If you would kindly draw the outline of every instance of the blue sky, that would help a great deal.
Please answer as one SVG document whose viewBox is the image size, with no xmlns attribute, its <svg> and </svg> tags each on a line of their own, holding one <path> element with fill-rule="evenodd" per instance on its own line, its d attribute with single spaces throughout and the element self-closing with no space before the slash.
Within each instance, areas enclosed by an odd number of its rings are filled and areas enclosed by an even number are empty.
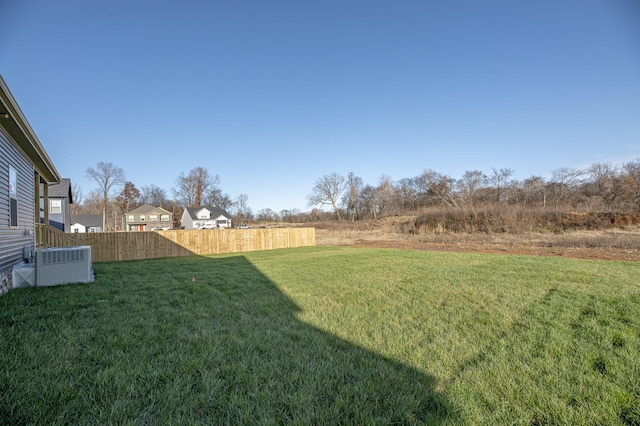
<svg viewBox="0 0 640 426">
<path fill-rule="evenodd" d="M 245 193 L 254 212 L 264 208 L 309 210 L 306 199 L 318 177 L 334 172 L 355 174 L 372 185 L 384 174 L 396 181 L 432 169 L 458 179 L 467 170 L 513 169 L 518 180 L 535 175 L 547 176 L 558 167 L 585 167 L 597 162 L 625 163 L 640 157 L 640 3 L 634 0 L 338 1 L 170 1 L 0 0 L 0 72 L 61 174 L 80 186 L 85 194 L 98 186 L 85 177 L 86 169 L 104 160 L 122 168 L 137 187 L 155 184 L 170 193 L 179 175 L 201 165 L 220 177 L 220 188 L 234 198 Z"/>
</svg>

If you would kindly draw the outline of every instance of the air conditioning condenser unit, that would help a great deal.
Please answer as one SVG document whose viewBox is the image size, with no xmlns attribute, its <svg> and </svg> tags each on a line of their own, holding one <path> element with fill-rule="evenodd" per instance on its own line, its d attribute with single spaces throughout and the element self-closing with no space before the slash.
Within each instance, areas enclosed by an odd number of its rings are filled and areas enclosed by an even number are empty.
<svg viewBox="0 0 640 426">
<path fill-rule="evenodd" d="M 94 278 L 93 273 L 90 246 L 80 246 L 76 247 L 47 248 L 36 251 L 36 278 L 37 286 L 53 286 L 66 283 L 85 283 L 92 282 Z"/>
</svg>

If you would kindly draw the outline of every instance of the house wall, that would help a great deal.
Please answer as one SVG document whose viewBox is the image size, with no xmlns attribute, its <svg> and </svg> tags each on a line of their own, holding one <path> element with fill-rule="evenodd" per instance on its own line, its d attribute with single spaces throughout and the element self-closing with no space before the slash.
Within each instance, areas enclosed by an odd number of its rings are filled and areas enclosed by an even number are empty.
<svg viewBox="0 0 640 426">
<path fill-rule="evenodd" d="M 139 231 L 140 224 L 146 228 L 147 224 L 146 218 L 147 214 L 132 214 L 126 213 L 128 214 L 123 215 L 123 225 L 122 230 L 131 232 L 134 231 Z M 145 221 L 141 221 L 141 215 L 145 215 Z M 130 220 L 130 216 L 133 216 L 133 220 Z"/>
<path fill-rule="evenodd" d="M 43 223 L 44 219 L 44 213 L 43 209 L 46 208 L 49 209 L 49 225 L 58 229 L 64 232 L 70 232 L 70 223 L 69 225 L 70 217 L 70 208 L 69 203 L 67 198 L 54 198 L 50 197 L 45 208 L 43 198 L 41 200 L 40 205 L 41 209 L 40 222 Z M 61 213 L 51 213 L 51 200 L 61 200 Z"/>
<path fill-rule="evenodd" d="M 70 233 L 76 234 L 77 233 L 89 233 L 102 232 L 102 227 L 100 226 L 96 226 L 84 225 L 80 223 L 75 223 L 71 225 L 70 224 L 69 230 L 70 228 Z"/>
<path fill-rule="evenodd" d="M 11 286 L 12 266 L 23 261 L 23 254 L 24 246 L 34 250 L 35 217 L 34 204 L 35 199 L 34 188 L 34 168 L 26 156 L 16 146 L 2 127 L 0 127 L 0 294 L 8 290 Z M 17 227 L 10 227 L 9 177 L 9 166 L 17 171 Z"/>
<path fill-rule="evenodd" d="M 131 232 L 136 232 L 140 231 L 140 226 L 142 225 L 144 231 L 149 231 L 155 228 L 163 228 L 168 227 L 173 230 L 173 215 L 169 212 L 165 210 L 154 210 L 143 214 L 138 213 L 130 214 L 126 214 L 122 216 L 123 224 L 123 230 Z M 160 220 L 163 214 L 169 215 L 169 221 L 163 221 Z M 158 220 L 153 221 L 149 218 L 155 214 Z M 141 216 L 145 215 L 145 220 L 141 222 Z M 133 220 L 130 222 L 130 216 L 133 216 Z"/>
<path fill-rule="evenodd" d="M 87 231 L 87 227 L 79 223 L 76 223 L 70 226 L 70 232 L 73 233 L 86 233 Z"/>
<path fill-rule="evenodd" d="M 198 219 L 194 220 L 189 214 L 186 209 L 181 220 L 182 229 L 188 230 L 189 229 L 202 229 L 225 228 L 231 228 L 231 219 L 228 219 L 223 216 L 220 216 L 216 218 Z"/>
<path fill-rule="evenodd" d="M 223 216 L 220 216 L 215 219 L 216 227 L 223 228 L 230 228 L 231 226 L 231 219 L 229 219 Z"/>
<path fill-rule="evenodd" d="M 193 229 L 194 227 L 194 223 L 187 210 L 188 209 L 185 209 L 181 218 L 181 227 L 184 229 Z"/>
</svg>

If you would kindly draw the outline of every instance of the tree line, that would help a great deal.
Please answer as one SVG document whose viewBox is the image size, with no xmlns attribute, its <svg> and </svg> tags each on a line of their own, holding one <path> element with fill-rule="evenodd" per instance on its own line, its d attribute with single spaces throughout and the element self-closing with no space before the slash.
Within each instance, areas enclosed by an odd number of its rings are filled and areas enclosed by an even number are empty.
<svg viewBox="0 0 640 426">
<path fill-rule="evenodd" d="M 234 223 L 253 222 L 278 222 L 304 223 L 337 219 L 362 220 L 406 213 L 411 214 L 430 207 L 436 207 L 454 210 L 506 206 L 515 206 L 523 208 L 593 212 L 640 212 L 640 158 L 623 164 L 597 163 L 583 169 L 563 167 L 553 170 L 548 178 L 533 176 L 523 180 L 514 179 L 515 170 L 508 168 L 492 169 L 490 173 L 474 170 L 467 171 L 457 179 L 431 169 L 424 170 L 420 175 L 395 181 L 383 174 L 374 185 L 351 173 L 344 175 L 332 173 L 318 177 L 307 198 L 310 211 L 302 212 L 296 208 L 282 210 L 278 212 L 265 208 L 255 212 L 249 207 L 247 194 L 240 194 L 234 198 L 220 189 L 220 176 L 212 174 L 204 167 L 196 167 L 187 173 L 180 173 L 170 193 L 154 184 L 138 187 L 126 178 L 125 171 L 112 163 L 102 162 L 86 170 L 86 176 L 96 183 L 97 187 L 85 195 L 79 186 L 72 186 L 75 203 L 71 206 L 73 214 L 103 214 L 103 230 L 120 230 L 122 215 L 144 204 L 161 207 L 173 213 L 175 228 L 179 228 L 183 208 L 204 206 L 222 208 L 231 214 Z"/>
<path fill-rule="evenodd" d="M 290 218 L 292 211 L 297 214 L 297 210 L 285 210 L 279 214 L 267 209 L 260 210 L 254 214 L 248 204 L 247 194 L 240 194 L 233 200 L 229 194 L 223 192 L 220 186 L 220 177 L 211 173 L 205 167 L 195 167 L 187 173 L 180 173 L 170 194 L 164 189 L 152 184 L 138 188 L 134 183 L 128 180 L 123 169 L 110 162 L 99 162 L 96 167 L 87 167 L 86 176 L 98 185 L 86 195 L 80 186 L 73 184 L 72 191 L 75 203 L 71 205 L 71 214 L 101 214 L 103 219 L 103 229 L 107 231 L 120 230 L 122 215 L 145 204 L 163 208 L 173 213 L 174 221 L 174 228 L 180 229 L 180 219 L 185 208 L 190 207 L 219 207 L 230 213 L 235 224 L 254 220 L 273 221 L 283 217 Z"/>
<path fill-rule="evenodd" d="M 533 176 L 523 180 L 514 179 L 514 170 L 509 168 L 493 169 L 487 174 L 479 170 L 466 171 L 460 178 L 456 179 L 431 169 L 424 170 L 420 175 L 394 181 L 388 176 L 382 175 L 376 184 L 367 184 L 352 172 L 345 175 L 331 173 L 318 178 L 307 198 L 309 206 L 330 207 L 333 216 L 339 220 L 345 218 L 351 220 L 372 219 L 399 213 L 414 212 L 431 207 L 442 207 L 455 210 L 460 209 L 481 208 L 510 205 L 526 208 L 585 211 L 590 212 L 640 212 L 640 158 L 620 165 L 609 163 L 596 163 L 585 169 L 563 167 L 552 171 L 550 177 Z"/>
</svg>

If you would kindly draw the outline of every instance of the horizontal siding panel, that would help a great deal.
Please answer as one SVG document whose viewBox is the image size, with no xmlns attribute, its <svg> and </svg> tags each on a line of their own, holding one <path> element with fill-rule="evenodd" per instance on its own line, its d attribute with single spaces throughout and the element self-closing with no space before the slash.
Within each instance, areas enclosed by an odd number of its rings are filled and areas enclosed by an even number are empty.
<svg viewBox="0 0 640 426">
<path fill-rule="evenodd" d="M 34 170 L 33 166 L 20 150 L 15 147 L 4 130 L 0 126 L 0 272 L 6 271 L 23 259 L 23 250 L 25 246 L 34 249 L 34 239 L 33 234 L 35 230 L 34 219 Z M 18 227 L 10 227 L 8 182 L 9 178 L 9 167 L 13 167 L 17 171 L 18 201 Z"/>
<path fill-rule="evenodd" d="M 26 236 L 24 230 L 14 229 L 10 230 L 6 229 L 0 229 L 0 251 L 2 254 L 0 257 L 0 272 L 10 269 L 13 265 L 22 261 L 23 259 L 23 251 L 24 247 L 30 247 L 32 250 L 34 246 L 32 236 Z"/>
</svg>

